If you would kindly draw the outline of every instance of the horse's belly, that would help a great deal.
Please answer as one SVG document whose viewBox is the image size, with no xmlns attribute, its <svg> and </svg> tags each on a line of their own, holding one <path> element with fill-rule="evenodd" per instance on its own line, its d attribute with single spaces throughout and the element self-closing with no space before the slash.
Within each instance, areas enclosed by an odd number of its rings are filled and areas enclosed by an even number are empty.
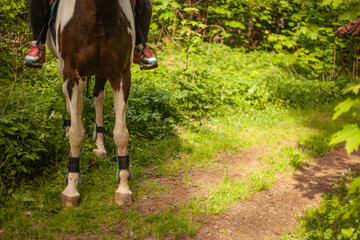
<svg viewBox="0 0 360 240">
<path fill-rule="evenodd" d="M 85 76 L 90 76 L 96 74 L 105 76 L 110 77 L 109 75 L 114 74 L 118 74 L 125 71 L 128 67 L 129 69 L 132 59 L 132 52 L 133 54 L 132 44 L 110 44 L 105 42 L 101 44 L 91 44 L 87 47 L 83 47 L 75 51 L 66 53 L 66 49 L 62 54 L 65 60 L 65 64 L 69 64 L 78 71 L 80 75 Z"/>
</svg>

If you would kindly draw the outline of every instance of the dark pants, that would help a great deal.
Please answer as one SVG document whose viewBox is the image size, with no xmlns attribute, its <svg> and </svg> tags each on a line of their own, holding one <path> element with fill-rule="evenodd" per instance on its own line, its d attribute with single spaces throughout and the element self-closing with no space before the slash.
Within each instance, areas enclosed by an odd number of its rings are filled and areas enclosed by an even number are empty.
<svg viewBox="0 0 360 240">
<path fill-rule="evenodd" d="M 30 0 L 29 8 L 30 14 L 30 18 L 33 35 L 33 41 L 39 40 L 40 43 L 46 43 L 46 38 L 47 24 L 49 20 L 50 16 L 51 8 L 49 4 L 50 0 Z M 152 7 L 151 0 L 137 0 L 136 9 L 135 8 L 136 14 L 135 20 L 136 22 L 136 28 L 140 28 L 136 30 L 136 45 L 142 43 L 142 41 L 147 42 L 148 35 L 151 21 Z M 138 33 L 139 29 L 141 31 L 144 39 L 142 40 Z M 42 29 L 45 25 L 42 36 L 38 39 Z"/>
<path fill-rule="evenodd" d="M 135 8 L 136 15 L 135 13 L 136 41 L 136 45 L 140 44 L 141 43 L 147 43 L 148 39 L 148 35 L 151 21 L 152 13 L 152 7 L 151 0 L 137 0 L 136 9 Z M 140 30 L 143 36 L 142 38 L 140 33 L 139 35 L 139 30 Z"/>
<path fill-rule="evenodd" d="M 46 37 L 47 25 L 48 21 L 49 21 L 51 8 L 50 7 L 50 0 L 30 0 L 29 8 L 31 25 L 33 33 L 33 41 L 35 41 L 39 40 L 40 43 L 45 43 L 46 41 Z M 42 36 L 38 39 L 42 29 L 45 25 Z"/>
</svg>

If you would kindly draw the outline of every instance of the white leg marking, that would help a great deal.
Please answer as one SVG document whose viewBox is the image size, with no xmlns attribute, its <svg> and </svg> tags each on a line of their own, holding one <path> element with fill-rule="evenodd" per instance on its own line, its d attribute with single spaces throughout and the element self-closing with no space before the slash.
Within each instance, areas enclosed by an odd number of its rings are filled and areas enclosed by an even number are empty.
<svg viewBox="0 0 360 240">
<path fill-rule="evenodd" d="M 69 104 L 71 119 L 71 125 L 69 131 L 69 139 L 71 147 L 71 153 L 73 157 L 76 157 L 80 155 L 80 148 L 85 134 L 85 130 L 82 123 L 83 100 L 83 91 L 86 85 L 86 80 L 84 81 L 80 79 L 79 78 L 79 83 L 73 87 L 71 101 L 70 99 Z"/>
<path fill-rule="evenodd" d="M 64 195 L 71 198 L 78 197 L 80 197 L 80 194 L 77 188 L 77 186 L 79 182 L 79 173 L 70 173 L 72 172 L 68 173 L 68 184 L 62 193 Z"/>
<path fill-rule="evenodd" d="M 129 136 L 128 130 L 126 126 L 126 103 L 124 99 L 124 93 L 122 87 L 122 83 L 119 91 L 113 90 L 114 98 L 115 125 L 114 131 L 113 132 L 114 140 L 117 146 L 118 154 L 120 156 L 124 156 L 126 155 Z M 128 182 L 129 174 L 128 170 L 121 170 L 119 175 L 120 181 L 118 188 L 115 193 L 126 194 L 132 194 L 129 187 Z"/>
<path fill-rule="evenodd" d="M 67 85 L 68 81 L 66 80 L 67 81 L 63 82 L 63 93 L 65 97 L 66 106 L 68 115 L 68 119 L 71 120 L 70 106 L 69 106 L 70 104 L 69 97 L 67 93 Z M 69 132 L 70 126 L 66 126 L 66 130 L 65 128 L 66 133 L 66 137 L 70 136 L 69 135 Z"/>
<path fill-rule="evenodd" d="M 128 170 L 121 170 L 119 175 L 120 181 L 118 188 L 116 191 L 116 193 L 125 194 L 129 194 L 131 195 L 132 193 L 129 186 L 128 182 L 129 174 Z"/>
</svg>

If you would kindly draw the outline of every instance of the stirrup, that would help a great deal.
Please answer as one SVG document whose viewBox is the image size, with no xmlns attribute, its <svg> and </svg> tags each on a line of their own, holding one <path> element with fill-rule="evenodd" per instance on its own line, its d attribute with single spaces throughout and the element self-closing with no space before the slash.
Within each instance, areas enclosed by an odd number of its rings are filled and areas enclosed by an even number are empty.
<svg viewBox="0 0 360 240">
<path fill-rule="evenodd" d="M 147 66 L 140 64 L 140 70 L 149 70 L 153 69 L 158 68 L 158 64 L 150 65 L 152 66 Z"/>
</svg>

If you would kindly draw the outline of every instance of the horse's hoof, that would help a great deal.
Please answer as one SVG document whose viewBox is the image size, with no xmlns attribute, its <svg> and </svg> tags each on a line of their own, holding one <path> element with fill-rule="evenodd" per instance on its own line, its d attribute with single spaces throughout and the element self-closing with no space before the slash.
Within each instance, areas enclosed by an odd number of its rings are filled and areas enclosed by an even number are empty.
<svg viewBox="0 0 360 240">
<path fill-rule="evenodd" d="M 98 150 L 99 149 L 94 149 L 93 152 L 94 152 L 96 156 L 101 157 L 104 161 L 107 157 L 107 152 L 105 151 L 106 152 L 102 151 Z"/>
<path fill-rule="evenodd" d="M 116 192 L 115 195 L 115 202 L 119 205 L 123 206 L 127 205 L 131 205 L 132 203 L 132 194 L 123 194 Z"/>
<path fill-rule="evenodd" d="M 78 207 L 79 205 L 79 203 L 80 197 L 69 197 L 62 194 L 61 195 L 61 203 L 65 205 L 67 207 Z"/>
</svg>

